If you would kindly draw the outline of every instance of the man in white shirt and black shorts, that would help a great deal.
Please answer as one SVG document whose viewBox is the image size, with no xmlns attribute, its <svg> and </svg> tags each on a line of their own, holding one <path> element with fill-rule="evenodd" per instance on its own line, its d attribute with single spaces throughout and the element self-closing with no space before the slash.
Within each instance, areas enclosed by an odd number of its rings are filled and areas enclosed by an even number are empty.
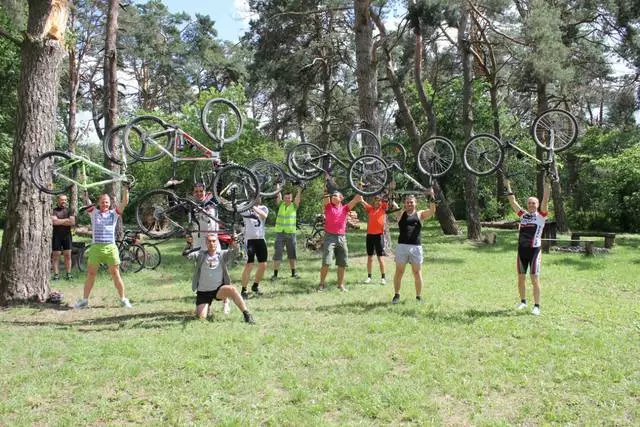
<svg viewBox="0 0 640 427">
<path fill-rule="evenodd" d="M 264 275 L 267 266 L 268 252 L 265 237 L 265 224 L 269 211 L 269 209 L 261 203 L 261 199 L 259 197 L 256 203 L 249 211 L 242 213 L 244 225 L 244 235 L 246 243 L 247 257 L 247 262 L 242 273 L 241 282 L 242 287 L 241 294 L 242 298 L 246 300 L 248 297 L 247 287 L 255 260 L 257 259 L 258 265 L 251 290 L 256 295 L 262 295 L 259 285 Z"/>
</svg>

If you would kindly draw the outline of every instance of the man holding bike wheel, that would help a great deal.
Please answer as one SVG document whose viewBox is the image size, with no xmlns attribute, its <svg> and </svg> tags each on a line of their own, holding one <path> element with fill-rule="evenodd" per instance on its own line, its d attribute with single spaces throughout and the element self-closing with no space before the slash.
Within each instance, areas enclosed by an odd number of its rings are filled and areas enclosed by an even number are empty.
<svg viewBox="0 0 640 427">
<path fill-rule="evenodd" d="M 121 201 L 118 207 L 112 209 L 110 197 L 107 193 L 100 195 L 97 208 L 92 205 L 85 191 L 85 204 L 90 206 L 85 211 L 91 215 L 92 231 L 92 244 L 89 250 L 87 272 L 87 277 L 85 281 L 83 298 L 78 300 L 74 306 L 75 309 L 83 309 L 88 307 L 88 299 L 95 282 L 99 265 L 106 264 L 120 299 L 121 306 L 127 308 L 133 307 L 125 294 L 125 286 L 119 271 L 120 260 L 118 249 L 115 242 L 116 225 L 129 201 L 129 191 L 127 183 L 123 183 Z"/>
<path fill-rule="evenodd" d="M 528 197 L 527 202 L 527 210 L 523 210 L 517 202 L 511 189 L 509 180 L 505 178 L 504 182 L 509 203 L 513 210 L 520 218 L 517 260 L 518 290 L 521 301 L 517 307 L 518 311 L 525 309 L 527 305 L 526 298 L 526 273 L 529 268 L 534 300 L 533 315 L 540 315 L 540 290 L 539 273 L 541 261 L 541 239 L 542 233 L 548 213 L 548 203 L 551 191 L 550 178 L 546 177 L 542 203 L 535 197 Z"/>
</svg>

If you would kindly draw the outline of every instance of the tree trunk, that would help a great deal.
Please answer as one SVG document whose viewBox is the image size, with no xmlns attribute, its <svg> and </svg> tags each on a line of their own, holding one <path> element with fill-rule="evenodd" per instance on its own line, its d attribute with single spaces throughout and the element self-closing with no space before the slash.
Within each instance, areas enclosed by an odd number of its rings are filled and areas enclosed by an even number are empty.
<svg viewBox="0 0 640 427">
<path fill-rule="evenodd" d="M 104 135 L 109 135 L 116 124 L 118 117 L 118 89 L 117 66 L 117 49 L 116 45 L 118 26 L 119 0 L 109 0 L 108 4 L 107 23 L 103 72 L 104 96 Z M 120 186 L 118 182 L 105 185 L 105 193 L 109 194 L 113 205 L 120 200 Z M 120 167 L 109 160 L 107 156 L 104 156 L 104 165 L 114 171 L 120 173 Z M 118 239 L 122 238 L 123 232 L 123 220 L 118 222 L 116 233 Z M 114 145 L 118 142 L 114 140 Z"/>
<path fill-rule="evenodd" d="M 415 39 L 414 66 L 414 82 L 417 89 L 420 102 L 422 107 L 425 112 L 427 119 L 427 127 L 428 137 L 436 136 L 437 132 L 437 123 L 433 103 L 427 96 L 422 81 L 422 66 L 423 58 L 422 54 L 423 50 L 422 42 L 422 38 L 419 26 L 414 29 Z"/>
<path fill-rule="evenodd" d="M 366 122 L 368 129 L 374 130 L 379 129 L 378 98 L 377 81 L 377 67 L 374 48 L 373 37 L 373 28 L 371 24 L 371 15 L 369 9 L 371 0 L 354 0 L 355 20 L 356 67 L 356 77 L 358 88 L 359 111 L 362 120 Z"/>
<path fill-rule="evenodd" d="M 69 82 L 68 92 L 69 100 L 69 104 L 67 128 L 67 150 L 75 154 L 78 133 L 77 126 L 77 96 L 80 83 L 78 61 L 76 56 L 77 52 L 74 44 L 68 50 Z M 78 211 L 78 187 L 74 185 L 71 192 L 70 205 L 71 210 L 75 215 Z M 69 26 L 72 29 L 74 25 L 75 15 L 72 8 L 70 19 Z"/>
<path fill-rule="evenodd" d="M 9 188 L 7 211 L 13 213 L 7 216 L 0 257 L 0 305 L 16 304 L 31 301 L 42 301 L 47 297 L 49 289 L 51 241 L 51 197 L 38 191 L 30 180 L 30 168 L 39 154 L 54 148 L 58 97 L 59 66 L 65 53 L 64 45 L 60 39 L 64 34 L 68 10 L 66 2 L 62 2 L 62 8 L 52 8 L 52 1 L 30 0 L 27 30 L 21 48 L 21 71 L 17 112 L 16 135 L 12 155 L 12 166 Z"/>
<path fill-rule="evenodd" d="M 473 78 L 472 74 L 473 56 L 471 50 L 471 41 L 467 38 L 470 37 L 469 6 L 464 2 L 461 7 L 460 23 L 458 29 L 458 46 L 461 58 L 463 71 L 463 108 L 462 121 L 465 141 L 469 139 L 473 132 L 474 117 L 473 116 Z M 465 171 L 464 191 L 467 207 L 467 238 L 471 240 L 480 240 L 481 236 L 481 227 L 479 215 L 480 210 L 478 200 L 477 176 Z"/>
</svg>

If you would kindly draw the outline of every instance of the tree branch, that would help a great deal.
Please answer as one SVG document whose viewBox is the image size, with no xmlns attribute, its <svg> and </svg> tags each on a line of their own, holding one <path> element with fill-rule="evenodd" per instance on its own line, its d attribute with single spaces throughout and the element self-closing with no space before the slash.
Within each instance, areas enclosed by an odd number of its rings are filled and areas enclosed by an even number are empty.
<svg viewBox="0 0 640 427">
<path fill-rule="evenodd" d="M 2 28 L 0 28 L 0 36 L 5 38 L 9 40 L 19 47 L 22 45 L 22 40 L 19 39 L 13 36 Z"/>
</svg>

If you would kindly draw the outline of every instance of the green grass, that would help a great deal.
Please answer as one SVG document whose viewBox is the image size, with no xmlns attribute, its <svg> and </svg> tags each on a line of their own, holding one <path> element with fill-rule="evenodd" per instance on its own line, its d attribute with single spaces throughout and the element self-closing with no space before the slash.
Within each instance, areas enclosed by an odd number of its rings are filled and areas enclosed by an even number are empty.
<svg viewBox="0 0 640 427">
<path fill-rule="evenodd" d="M 133 310 L 118 308 L 114 288 L 105 273 L 98 278 L 89 310 L 75 311 L 33 306 L 0 310 L 0 425 L 150 424 L 247 425 L 403 424 L 438 425 L 583 424 L 632 425 L 640 424 L 640 343 L 639 236 L 619 235 L 613 253 L 591 257 L 553 252 L 542 257 L 542 317 L 516 312 L 515 232 L 498 230 L 498 244 L 478 247 L 459 237 L 446 237 L 431 222 L 425 234 L 425 303 L 415 304 L 411 274 L 405 274 L 401 303 L 391 307 L 393 264 L 388 261 L 387 286 L 359 284 L 366 275 L 363 233 L 349 235 L 351 257 L 345 294 L 335 291 L 335 268 L 329 272 L 329 291 L 316 294 L 320 257 L 303 251 L 299 265 L 302 280 L 288 279 L 288 268 L 282 269 L 279 283 L 264 282 L 265 296 L 248 301 L 258 325 L 245 325 L 237 308 L 225 317 L 218 303 L 212 322 L 193 319 L 194 301 L 190 287 L 190 266 L 180 257 L 181 240 L 162 245 L 163 262 L 159 270 L 124 276 Z M 55 282 L 70 304 L 82 293 L 82 277 L 72 282 Z M 234 267 L 232 275 L 237 284 L 241 268 Z"/>
</svg>

